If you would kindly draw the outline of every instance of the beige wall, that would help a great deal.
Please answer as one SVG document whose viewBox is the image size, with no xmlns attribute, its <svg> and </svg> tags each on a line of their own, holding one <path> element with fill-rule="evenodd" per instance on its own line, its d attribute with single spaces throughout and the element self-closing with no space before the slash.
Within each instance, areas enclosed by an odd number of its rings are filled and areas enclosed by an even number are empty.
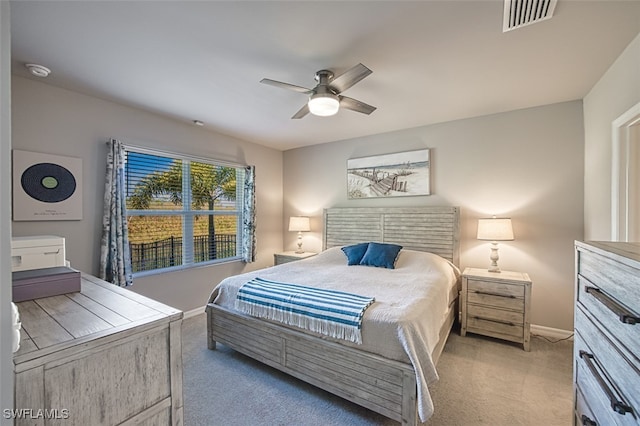
<svg viewBox="0 0 640 426">
<path fill-rule="evenodd" d="M 585 157 L 585 240 L 611 240 L 611 230 L 612 122 L 640 101 L 640 33 L 629 45 L 584 99 Z"/>
<path fill-rule="evenodd" d="M 284 224 L 290 215 L 303 214 L 312 216 L 312 232 L 304 237 L 305 248 L 317 251 L 321 249 L 321 217 L 323 208 L 338 206 L 368 207 L 379 206 L 457 205 L 461 207 L 462 232 L 461 239 L 461 267 L 488 267 L 489 243 L 475 240 L 478 218 L 492 215 L 511 216 L 514 225 L 515 241 L 500 244 L 500 266 L 505 270 L 528 271 L 533 281 L 532 322 L 538 325 L 567 330 L 573 329 L 573 241 L 583 237 L 583 135 L 582 102 L 570 102 L 451 122 L 285 151 L 284 156 Z M 351 158 L 420 149 L 431 148 L 431 196 L 384 199 L 348 200 L 346 194 L 346 161 Z M 285 250 L 295 248 L 295 234 L 284 231 Z"/>
<path fill-rule="evenodd" d="M 286 231 L 285 223 L 291 214 L 311 214 L 314 232 L 305 236 L 305 249 L 321 250 L 321 209 L 334 206 L 364 206 L 459 205 L 462 210 L 462 266 L 485 266 L 488 255 L 488 245 L 475 240 L 476 218 L 495 214 L 512 216 L 517 240 L 501 245 L 501 268 L 528 271 L 534 282 L 532 323 L 562 329 L 572 329 L 573 261 L 573 239 L 610 239 L 611 122 L 640 100 L 640 38 L 639 34 L 585 98 L 583 104 L 577 101 L 446 123 L 286 151 L 283 158 L 279 152 L 138 110 L 21 78 L 13 78 L 13 148 L 83 157 L 85 178 L 84 220 L 77 222 L 13 222 L 14 235 L 56 234 L 67 237 L 68 257 L 76 267 L 96 274 L 102 204 L 101 199 L 105 149 L 104 142 L 112 136 L 130 143 L 258 165 L 258 262 L 250 267 L 268 266 L 277 250 L 295 248 L 295 235 Z M 422 148 L 432 148 L 432 196 L 361 200 L 346 199 L 346 159 Z M 242 272 L 243 265 L 234 263 L 139 279 L 132 289 L 185 310 L 201 306 L 212 285 L 229 274 Z M 8 38 L 3 14 L 3 53 Z M 7 197 L 3 197 L 2 214 L 7 213 Z M 3 183 L 8 181 L 7 168 L 2 167 Z M 3 131 L 2 149 L 10 145 Z M 6 98 L 8 90 L 4 87 L 1 94 Z M 3 113 L 3 129 L 8 115 Z"/>
<path fill-rule="evenodd" d="M 13 148 L 23 150 L 78 157 L 83 159 L 83 221 L 69 221 L 13 222 L 13 236 L 58 235 L 66 238 L 67 257 L 75 268 L 94 274 L 98 273 L 107 146 L 106 141 L 113 137 L 126 143 L 193 155 L 255 165 L 257 180 L 257 238 L 258 260 L 248 267 L 240 262 L 236 262 L 138 278 L 130 289 L 183 310 L 189 310 L 205 305 L 209 294 L 214 285 L 227 276 L 272 264 L 272 253 L 282 248 L 282 152 L 222 135 L 184 122 L 169 119 L 147 112 L 27 79 L 14 76 L 12 85 L 13 137 Z"/>
</svg>

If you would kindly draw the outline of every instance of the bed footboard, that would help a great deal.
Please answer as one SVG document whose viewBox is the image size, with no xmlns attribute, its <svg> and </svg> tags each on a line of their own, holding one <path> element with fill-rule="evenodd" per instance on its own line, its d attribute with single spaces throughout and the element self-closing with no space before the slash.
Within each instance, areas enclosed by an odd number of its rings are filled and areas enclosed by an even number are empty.
<svg viewBox="0 0 640 426">
<path fill-rule="evenodd" d="M 234 312 L 213 304 L 208 304 L 206 309 L 207 315 L 207 339 L 209 349 L 215 349 L 217 341 L 257 360 L 320 388 L 406 425 L 418 425 L 417 404 L 417 389 L 415 373 L 411 365 L 388 359 L 301 333 L 296 331 Z"/>
</svg>

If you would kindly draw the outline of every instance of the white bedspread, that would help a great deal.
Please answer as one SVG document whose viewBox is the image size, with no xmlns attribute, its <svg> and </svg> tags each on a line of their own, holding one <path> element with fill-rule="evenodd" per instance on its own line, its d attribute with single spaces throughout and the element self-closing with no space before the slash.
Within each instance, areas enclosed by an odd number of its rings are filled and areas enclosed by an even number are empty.
<svg viewBox="0 0 640 426">
<path fill-rule="evenodd" d="M 439 339 L 439 332 L 449 310 L 459 273 L 456 267 L 437 255 L 403 249 L 398 256 L 395 270 L 368 266 L 347 266 L 346 256 L 337 246 L 310 258 L 230 277 L 222 281 L 212 292 L 209 301 L 233 310 L 238 288 L 254 277 L 277 280 L 296 284 L 341 290 L 363 295 L 374 296 L 376 301 L 364 313 L 362 328 L 362 344 L 358 345 L 340 340 L 331 340 L 391 359 L 412 364 L 416 372 L 418 387 L 418 411 L 421 421 L 425 421 L 433 414 L 433 406 L 427 386 L 437 381 L 438 377 L 431 354 Z"/>
</svg>

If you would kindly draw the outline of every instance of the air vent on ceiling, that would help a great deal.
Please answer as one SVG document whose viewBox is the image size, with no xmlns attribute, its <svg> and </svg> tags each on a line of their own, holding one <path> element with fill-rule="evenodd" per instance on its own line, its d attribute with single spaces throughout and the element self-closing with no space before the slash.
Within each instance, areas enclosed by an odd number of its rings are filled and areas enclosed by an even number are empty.
<svg viewBox="0 0 640 426">
<path fill-rule="evenodd" d="M 505 32 L 528 25 L 552 18 L 557 0 L 504 0 L 503 32 Z"/>
</svg>

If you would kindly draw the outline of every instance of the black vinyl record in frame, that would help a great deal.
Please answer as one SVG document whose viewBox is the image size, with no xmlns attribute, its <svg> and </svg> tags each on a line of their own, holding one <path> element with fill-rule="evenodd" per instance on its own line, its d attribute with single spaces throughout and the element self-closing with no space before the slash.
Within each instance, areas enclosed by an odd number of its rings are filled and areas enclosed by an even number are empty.
<svg viewBox="0 0 640 426">
<path fill-rule="evenodd" d="M 67 220 L 82 220 L 82 160 L 78 158 L 31 152 L 25 151 L 13 150 L 13 221 Z"/>
</svg>

